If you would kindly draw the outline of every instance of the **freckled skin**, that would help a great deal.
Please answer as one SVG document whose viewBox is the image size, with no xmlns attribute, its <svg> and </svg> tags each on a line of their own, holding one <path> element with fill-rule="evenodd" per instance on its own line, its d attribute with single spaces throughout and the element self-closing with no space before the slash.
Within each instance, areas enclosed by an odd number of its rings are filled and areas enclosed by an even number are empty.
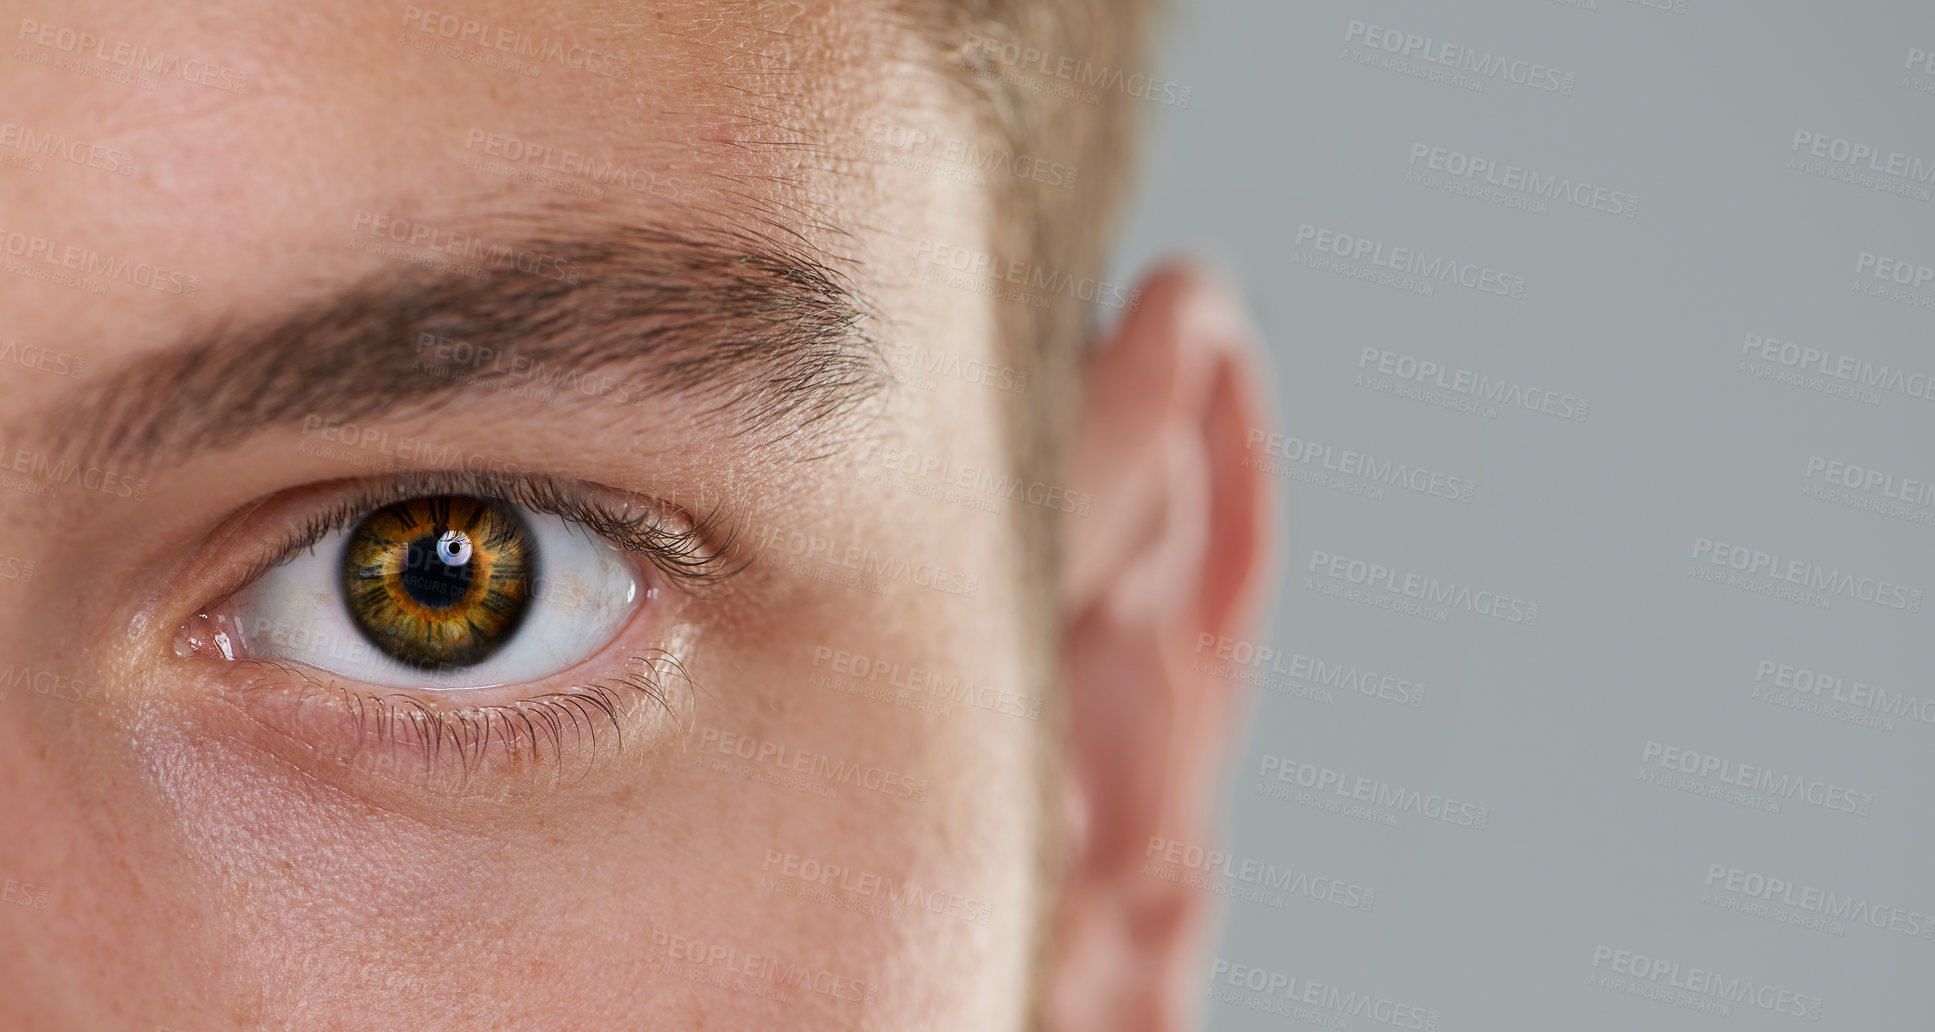
<svg viewBox="0 0 1935 1032">
<path fill-rule="evenodd" d="M 696 687 L 673 687 L 671 715 L 637 720 L 621 757 L 602 752 L 577 781 L 506 763 L 476 779 L 460 803 L 429 794 L 397 770 L 376 776 L 329 765 L 305 737 L 341 733 L 340 720 L 233 704 L 234 668 L 173 654 L 175 629 L 235 585 L 208 531 L 254 498 L 369 470 L 299 450 L 300 436 L 280 431 L 154 473 L 139 501 L 68 488 L 53 499 L 0 490 L 4 552 L 38 559 L 31 584 L 0 583 L 0 665 L 73 678 L 75 692 L 11 688 L 0 726 L 0 875 L 50 889 L 47 908 L 0 907 L 0 1027 L 23 1030 L 780 1028 L 1003 1029 L 1023 1021 L 1039 897 L 1036 722 L 970 706 L 943 717 L 808 684 L 821 645 L 1031 694 L 1040 690 L 1017 620 L 1024 580 L 1008 517 L 863 482 L 848 458 L 812 463 L 709 434 L 677 404 L 560 418 L 540 404 L 483 396 L 433 413 L 397 414 L 384 429 L 460 441 L 522 467 L 694 500 L 730 489 L 754 529 L 779 527 L 976 575 L 975 599 L 891 579 L 873 593 L 775 566 L 753 568 L 723 600 L 666 602 L 657 611 Z M 957 117 L 914 47 L 869 5 L 678 5 L 640 16 L 568 5 L 471 5 L 463 16 L 623 58 L 625 79 L 545 62 L 534 77 L 412 47 L 403 4 L 154 7 L 121 0 L 14 5 L 5 25 L 38 20 L 248 73 L 244 92 L 162 76 L 151 91 L 8 55 L 0 63 L 9 121 L 126 151 L 133 175 L 52 161 L 41 171 L 0 167 L 0 227 L 192 274 L 194 297 L 112 284 L 105 296 L 19 275 L 0 275 L 6 336 L 83 356 L 92 378 L 214 319 L 264 317 L 394 267 L 392 259 L 345 247 L 357 211 L 488 232 L 496 215 L 556 200 L 555 191 L 464 165 L 473 128 L 610 158 L 679 184 L 680 197 L 605 185 L 595 210 L 668 225 L 777 223 L 844 259 L 905 340 L 964 359 L 994 360 L 992 299 L 918 281 L 913 241 L 923 237 L 987 248 L 987 193 L 910 170 L 842 163 L 791 146 L 802 138 L 836 139 L 870 116 L 917 122 Z M 892 398 L 879 418 L 908 448 L 996 469 L 1006 461 L 995 391 L 946 379 L 914 403 Z M 786 880 L 774 852 L 906 881 L 985 906 L 987 922 L 913 910 L 893 920 L 760 887 Z M 31 442 L 62 382 L 48 373 L 0 375 L 0 424 L 10 442 Z M 893 773 L 922 798 L 829 781 L 777 765 L 805 754 Z M 774 964 L 826 975 L 821 986 L 772 986 Z M 749 761 L 721 744 L 743 738 L 778 751 Z"/>
</svg>

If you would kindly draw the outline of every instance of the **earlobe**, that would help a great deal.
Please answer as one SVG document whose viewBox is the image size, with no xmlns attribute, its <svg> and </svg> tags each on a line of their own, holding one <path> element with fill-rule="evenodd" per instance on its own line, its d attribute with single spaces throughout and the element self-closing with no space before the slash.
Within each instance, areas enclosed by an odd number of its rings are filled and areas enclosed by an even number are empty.
<svg viewBox="0 0 1935 1032">
<path fill-rule="evenodd" d="M 1261 426 L 1254 343 L 1239 303 L 1207 273 L 1185 266 L 1166 266 L 1145 280 L 1140 304 L 1088 360 L 1073 480 L 1096 499 L 1088 517 L 1072 517 L 1064 532 L 1064 678 L 1070 697 L 1066 776 L 1077 835 L 1070 839 L 1048 1013 L 1056 1030 L 1185 1028 L 1196 998 L 1196 948 L 1215 900 L 1178 876 L 1150 844 L 1174 841 L 1207 844 L 1213 791 L 1238 705 L 1232 684 L 1200 672 L 1191 661 L 1200 636 L 1241 634 L 1266 565 L 1268 526 L 1264 482 L 1244 456 L 1250 429 Z"/>
</svg>

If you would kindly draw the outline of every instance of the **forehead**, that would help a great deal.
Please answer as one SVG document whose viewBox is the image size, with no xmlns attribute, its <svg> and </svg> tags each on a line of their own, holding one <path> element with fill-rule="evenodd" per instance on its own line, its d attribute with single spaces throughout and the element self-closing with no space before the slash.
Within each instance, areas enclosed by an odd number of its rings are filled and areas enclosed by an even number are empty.
<svg viewBox="0 0 1935 1032">
<path fill-rule="evenodd" d="M 147 347 L 213 315 L 248 317 L 391 267 L 401 258 L 355 245 L 359 235 L 421 251 L 454 241 L 509 236 L 539 217 L 562 222 L 586 216 L 677 226 L 746 225 L 807 243 L 865 278 L 869 296 L 908 307 L 981 307 L 912 288 L 919 239 L 973 240 L 986 224 L 982 191 L 856 156 L 867 126 L 971 121 L 955 108 L 939 59 L 881 3 L 425 4 L 398 3 L 149 5 L 129 0 L 86 0 L 7 18 L 0 93 L 11 99 L 0 147 L 40 155 L 37 164 L 0 165 L 0 230 L 30 249 L 41 274 L 0 276 L 0 303 L 23 313 L 22 337 L 91 341 L 89 354 Z M 74 253 L 143 270 L 164 287 L 111 281 L 101 299 L 55 279 Z M 949 326 L 980 324 L 971 309 L 946 316 Z"/>
</svg>

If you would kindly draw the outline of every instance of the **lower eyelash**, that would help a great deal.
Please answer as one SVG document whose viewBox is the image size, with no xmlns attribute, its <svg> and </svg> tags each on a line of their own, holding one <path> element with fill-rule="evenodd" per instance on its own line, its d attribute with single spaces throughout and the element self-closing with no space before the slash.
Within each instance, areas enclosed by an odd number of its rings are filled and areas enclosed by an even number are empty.
<svg viewBox="0 0 1935 1032">
<path fill-rule="evenodd" d="M 657 649 L 630 658 L 627 672 L 607 680 L 499 704 L 475 705 L 440 711 L 413 694 L 328 684 L 353 722 L 349 754 L 336 757 L 353 766 L 367 750 L 371 768 L 422 776 L 432 790 L 462 793 L 488 763 L 525 773 L 551 765 L 562 782 L 567 760 L 588 767 L 603 748 L 622 752 L 626 710 L 635 702 L 653 702 L 674 718 L 671 682 L 693 685 L 682 664 L 671 652 Z"/>
</svg>

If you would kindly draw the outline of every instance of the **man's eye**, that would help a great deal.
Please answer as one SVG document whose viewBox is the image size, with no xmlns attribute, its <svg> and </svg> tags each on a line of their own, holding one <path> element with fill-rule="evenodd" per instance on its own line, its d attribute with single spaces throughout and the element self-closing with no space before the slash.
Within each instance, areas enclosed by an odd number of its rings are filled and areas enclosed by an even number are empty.
<svg viewBox="0 0 1935 1032">
<path fill-rule="evenodd" d="M 577 522 L 504 500 L 474 495 L 436 493 L 385 504 L 321 535 L 310 547 L 272 569 L 209 616 L 223 652 L 239 658 L 300 663 L 372 684 L 403 688 L 472 688 L 529 682 L 569 669 L 591 657 L 616 636 L 640 601 L 640 571 L 623 549 Z"/>
</svg>

